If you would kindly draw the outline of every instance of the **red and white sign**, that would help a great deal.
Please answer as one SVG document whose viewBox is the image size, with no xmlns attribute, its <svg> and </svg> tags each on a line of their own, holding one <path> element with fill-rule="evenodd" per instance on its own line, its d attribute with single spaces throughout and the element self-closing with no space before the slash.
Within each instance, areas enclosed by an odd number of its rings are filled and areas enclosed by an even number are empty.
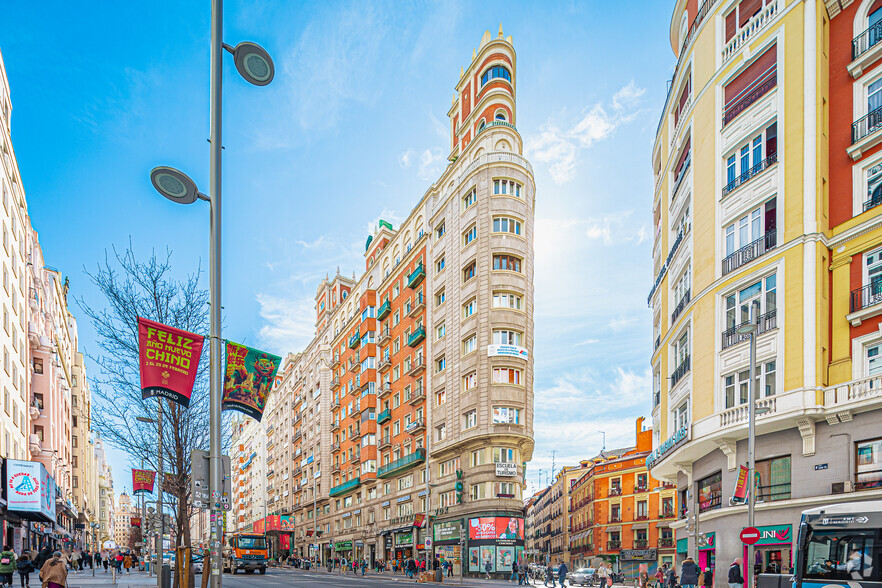
<svg viewBox="0 0 882 588">
<path fill-rule="evenodd" d="M 752 545 L 759 541 L 761 537 L 760 531 L 755 527 L 747 527 L 742 530 L 740 534 L 740 538 L 742 542 L 746 545 Z"/>
</svg>

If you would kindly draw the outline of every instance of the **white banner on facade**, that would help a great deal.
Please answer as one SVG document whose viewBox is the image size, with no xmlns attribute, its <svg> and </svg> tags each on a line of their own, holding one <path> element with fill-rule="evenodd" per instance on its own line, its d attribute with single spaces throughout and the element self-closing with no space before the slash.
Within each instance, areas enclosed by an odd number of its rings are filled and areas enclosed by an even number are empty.
<svg viewBox="0 0 882 588">
<path fill-rule="evenodd" d="M 499 463 L 495 463 L 496 473 L 496 477 L 513 477 L 517 476 L 517 463 Z"/>
<path fill-rule="evenodd" d="M 528 353 L 527 349 L 516 345 L 500 344 L 492 344 L 487 346 L 488 357 L 514 357 L 525 360 L 528 360 Z"/>
</svg>

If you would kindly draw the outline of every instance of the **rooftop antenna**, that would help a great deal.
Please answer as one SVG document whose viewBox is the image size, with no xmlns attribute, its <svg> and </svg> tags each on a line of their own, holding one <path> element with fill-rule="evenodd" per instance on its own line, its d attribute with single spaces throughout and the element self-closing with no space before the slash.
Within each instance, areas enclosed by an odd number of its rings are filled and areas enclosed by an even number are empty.
<svg viewBox="0 0 882 588">
<path fill-rule="evenodd" d="M 552 457 L 552 480 L 553 480 L 556 467 L 555 466 L 555 460 L 556 450 L 551 451 Z"/>
<path fill-rule="evenodd" d="M 605 452 L 605 431 L 600 431 L 600 432 L 602 435 L 602 448 L 601 453 Z"/>
</svg>

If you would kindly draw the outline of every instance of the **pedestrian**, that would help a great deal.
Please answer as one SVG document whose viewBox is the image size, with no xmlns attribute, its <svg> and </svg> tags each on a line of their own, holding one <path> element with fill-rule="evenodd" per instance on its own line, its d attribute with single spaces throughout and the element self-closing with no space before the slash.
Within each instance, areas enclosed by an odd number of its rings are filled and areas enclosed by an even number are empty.
<svg viewBox="0 0 882 588">
<path fill-rule="evenodd" d="M 34 559 L 34 565 L 37 570 L 42 570 L 42 565 L 52 557 L 52 552 L 47 548 L 49 547 L 44 547 L 36 556 Z"/>
<path fill-rule="evenodd" d="M 415 559 L 412 556 L 408 561 L 408 577 L 413 578 L 417 577 L 418 567 Z"/>
<path fill-rule="evenodd" d="M 42 588 L 65 588 L 67 584 L 67 570 L 61 551 L 55 551 L 50 559 L 41 568 L 39 576 L 42 583 Z"/>
<path fill-rule="evenodd" d="M 698 584 L 698 578 L 700 570 L 693 558 L 687 557 L 681 566 L 680 579 L 680 585 L 684 588 L 695 588 Z"/>
<path fill-rule="evenodd" d="M 658 568 L 654 576 L 656 581 L 657 588 L 663 588 L 664 585 L 665 573 L 667 569 L 667 564 L 663 564 L 663 567 Z"/>
<path fill-rule="evenodd" d="M 101 567 L 101 556 L 100 551 L 96 550 L 93 555 L 93 565 L 96 569 Z"/>
<path fill-rule="evenodd" d="M 126 574 L 130 574 L 130 571 L 133 565 L 132 557 L 130 553 L 127 552 L 123 560 L 123 565 L 125 569 Z"/>
<path fill-rule="evenodd" d="M 29 576 L 35 569 L 30 557 L 27 553 L 23 553 L 17 560 L 17 570 L 20 576 L 21 587 L 24 588 L 29 585 Z"/>
<path fill-rule="evenodd" d="M 447 568 L 447 576 L 452 578 L 453 574 L 453 569 L 452 571 L 453 566 L 452 562 L 448 560 L 445 561 Z"/>
<path fill-rule="evenodd" d="M 4 545 L 3 550 L 0 554 L 0 586 L 11 588 L 12 586 L 12 577 L 17 568 L 16 557 L 14 553 L 8 545 Z"/>
<path fill-rule="evenodd" d="M 518 585 L 523 585 L 528 583 L 527 574 L 527 567 L 524 561 L 522 559 L 518 565 Z"/>
<path fill-rule="evenodd" d="M 566 564 L 560 560 L 558 568 L 558 576 L 559 582 L 561 587 L 563 587 L 568 571 Z"/>
<path fill-rule="evenodd" d="M 510 582 L 517 581 L 518 567 L 517 561 L 513 560 L 512 563 L 512 572 L 510 577 L 508 581 Z"/>
<path fill-rule="evenodd" d="M 650 577 L 647 570 L 644 565 L 641 565 L 640 571 L 638 575 L 638 580 L 640 588 L 649 588 L 649 581 Z"/>
<path fill-rule="evenodd" d="M 546 565 L 545 573 L 545 577 L 544 586 L 548 586 L 548 582 L 551 581 L 552 588 L 553 588 L 554 584 L 554 570 L 550 562 Z"/>
<path fill-rule="evenodd" d="M 601 563 L 598 568 L 597 573 L 596 571 L 599 581 L 598 583 L 600 588 L 604 588 L 608 585 L 609 574 L 607 569 L 605 563 Z"/>
<path fill-rule="evenodd" d="M 740 558 L 733 561 L 729 568 L 727 580 L 730 588 L 743 588 L 744 580 L 741 569 Z"/>
<path fill-rule="evenodd" d="M 490 561 L 489 560 L 485 562 L 485 565 L 486 579 L 491 579 L 490 573 L 492 569 L 492 565 Z"/>
<path fill-rule="evenodd" d="M 705 588 L 713 588 L 713 578 L 714 572 L 708 567 L 706 567 L 702 575 L 701 582 L 701 586 Z"/>
<path fill-rule="evenodd" d="M 670 568 L 667 572 L 667 578 L 666 576 L 667 584 L 667 588 L 676 588 L 677 584 L 677 575 L 675 565 L 672 564 Z"/>
</svg>

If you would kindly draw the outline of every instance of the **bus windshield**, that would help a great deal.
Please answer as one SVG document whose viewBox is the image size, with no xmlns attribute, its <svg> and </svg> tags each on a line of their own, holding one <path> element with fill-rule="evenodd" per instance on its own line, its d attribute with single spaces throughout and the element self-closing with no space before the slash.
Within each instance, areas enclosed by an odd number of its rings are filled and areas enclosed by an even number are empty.
<svg viewBox="0 0 882 588">
<path fill-rule="evenodd" d="M 811 529 L 808 536 L 802 573 L 803 579 L 830 581 L 846 581 L 851 580 L 878 581 L 882 580 L 882 538 L 878 529 L 859 530 L 855 529 L 843 530 L 817 530 Z"/>
<path fill-rule="evenodd" d="M 266 549 L 266 544 L 264 536 L 240 536 L 238 539 L 238 548 L 243 549 Z"/>
</svg>

